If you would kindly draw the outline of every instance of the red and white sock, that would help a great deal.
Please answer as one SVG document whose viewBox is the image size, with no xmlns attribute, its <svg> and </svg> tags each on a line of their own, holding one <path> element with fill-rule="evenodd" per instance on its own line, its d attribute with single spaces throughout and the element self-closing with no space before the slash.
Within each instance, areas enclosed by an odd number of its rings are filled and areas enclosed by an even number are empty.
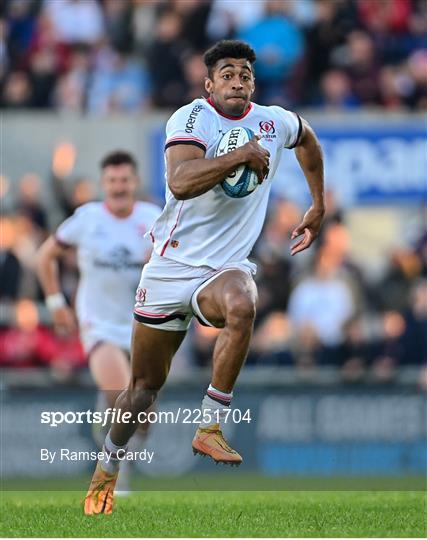
<svg viewBox="0 0 427 540">
<path fill-rule="evenodd" d="M 233 393 L 226 393 L 216 389 L 210 384 L 202 402 L 202 420 L 200 423 L 200 428 L 205 428 L 216 424 L 225 422 L 228 415 L 227 411 L 230 410 L 230 406 L 233 395 Z"/>
</svg>

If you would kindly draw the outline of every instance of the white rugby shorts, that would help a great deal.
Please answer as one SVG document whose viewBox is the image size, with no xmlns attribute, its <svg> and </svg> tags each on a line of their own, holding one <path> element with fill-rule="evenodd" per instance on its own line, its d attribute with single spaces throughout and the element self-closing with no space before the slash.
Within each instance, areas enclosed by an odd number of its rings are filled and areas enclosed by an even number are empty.
<svg viewBox="0 0 427 540">
<path fill-rule="evenodd" d="M 136 294 L 136 301 L 134 311 L 135 320 L 150 327 L 170 331 L 183 331 L 187 330 L 193 316 L 196 316 L 201 323 L 207 326 L 212 326 L 204 317 L 197 304 L 197 296 L 201 290 L 223 273 L 232 270 L 242 270 L 252 277 L 256 272 L 256 265 L 248 260 L 229 263 L 216 270 L 207 266 L 195 267 L 172 260 L 153 252 L 150 260 L 143 268 L 139 285 Z"/>
<path fill-rule="evenodd" d="M 117 325 L 106 322 L 103 323 L 99 322 L 94 324 L 89 324 L 81 323 L 80 326 L 79 337 L 84 350 L 87 356 L 101 343 L 111 343 L 126 352 L 130 350 L 131 334 L 131 325 Z"/>
</svg>

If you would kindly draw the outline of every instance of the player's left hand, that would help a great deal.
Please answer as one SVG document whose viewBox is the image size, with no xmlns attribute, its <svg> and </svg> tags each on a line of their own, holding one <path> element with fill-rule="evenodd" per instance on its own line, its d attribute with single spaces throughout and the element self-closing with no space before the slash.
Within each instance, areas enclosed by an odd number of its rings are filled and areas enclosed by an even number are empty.
<svg viewBox="0 0 427 540">
<path fill-rule="evenodd" d="M 291 237 L 292 240 L 303 234 L 303 238 L 299 240 L 291 247 L 291 254 L 292 256 L 308 248 L 317 237 L 320 231 L 321 225 L 324 215 L 324 209 L 319 209 L 313 206 L 311 206 L 309 210 L 306 212 L 302 221 L 293 231 Z"/>
</svg>

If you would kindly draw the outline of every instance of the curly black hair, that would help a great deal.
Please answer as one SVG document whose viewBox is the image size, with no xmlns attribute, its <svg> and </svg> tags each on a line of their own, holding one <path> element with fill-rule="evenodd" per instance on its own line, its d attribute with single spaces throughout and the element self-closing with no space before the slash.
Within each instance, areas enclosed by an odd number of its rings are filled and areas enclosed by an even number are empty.
<svg viewBox="0 0 427 540">
<path fill-rule="evenodd" d="M 137 163 L 134 157 L 128 152 L 121 150 L 117 150 L 107 154 L 102 160 L 100 164 L 101 170 L 105 169 L 108 166 L 113 165 L 113 166 L 117 165 L 128 164 L 132 166 L 136 172 L 137 168 Z"/>
<path fill-rule="evenodd" d="M 221 40 L 205 52 L 204 57 L 204 62 L 208 70 L 209 77 L 212 78 L 213 73 L 213 69 L 218 61 L 224 58 L 232 58 L 241 59 L 243 58 L 247 60 L 253 65 L 256 60 L 256 53 L 247 43 L 237 40 Z"/>
</svg>

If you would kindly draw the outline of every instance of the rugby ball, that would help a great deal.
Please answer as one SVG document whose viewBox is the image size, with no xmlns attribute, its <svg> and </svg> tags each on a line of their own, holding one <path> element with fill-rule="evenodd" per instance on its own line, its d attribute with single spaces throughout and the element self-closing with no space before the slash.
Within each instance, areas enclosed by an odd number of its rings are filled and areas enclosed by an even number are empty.
<svg viewBox="0 0 427 540">
<path fill-rule="evenodd" d="M 220 184 L 225 193 L 229 196 L 235 198 L 241 198 L 250 195 L 258 186 L 258 178 L 255 172 L 246 165 L 242 165 L 227 176 Z M 216 149 L 215 156 L 219 157 L 228 153 L 247 143 L 255 134 L 251 129 L 243 127 L 234 127 L 225 133 L 221 138 Z"/>
</svg>

